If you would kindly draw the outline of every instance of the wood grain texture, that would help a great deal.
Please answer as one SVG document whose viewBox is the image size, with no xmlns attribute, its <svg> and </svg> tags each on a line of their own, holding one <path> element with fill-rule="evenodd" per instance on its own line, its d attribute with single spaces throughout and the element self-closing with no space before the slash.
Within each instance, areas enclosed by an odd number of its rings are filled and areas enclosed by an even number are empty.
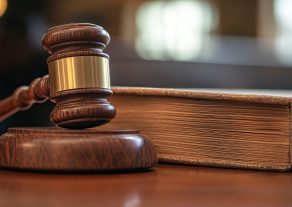
<svg viewBox="0 0 292 207">
<path fill-rule="evenodd" d="M 23 170 L 69 172 L 127 170 L 145 168 L 151 167 L 157 163 L 157 156 L 154 147 L 147 137 L 134 130 L 120 131 L 110 131 L 70 130 L 55 128 L 16 128 L 10 129 L 0 137 L 0 167 L 5 168 Z M 53 82 L 52 77 L 45 76 L 44 78 L 34 80 L 29 88 L 18 88 L 13 96 L 0 102 L 0 118 L 6 118 L 20 109 L 27 109 L 32 103 L 46 101 L 50 95 L 51 101 L 57 103 L 50 115 L 51 121 L 61 127 L 73 129 L 80 129 L 98 126 L 110 122 L 115 117 L 116 111 L 114 107 L 106 98 L 113 93 L 109 88 L 92 87 L 88 88 L 84 87 L 68 88 L 56 91 L 49 87 L 49 82 Z M 44 35 L 43 40 L 44 48 L 52 55 L 48 58 L 47 62 L 53 61 L 61 58 L 81 56 L 95 56 L 108 57 L 103 51 L 108 44 L 110 40 L 109 34 L 101 27 L 93 24 L 84 23 L 80 24 L 70 24 L 58 26 L 51 29 Z M 78 82 L 76 75 L 69 72 L 65 75 L 71 76 L 63 79 L 56 75 L 62 81 L 69 82 L 70 78 L 74 79 L 73 83 Z M 64 65 L 63 70 L 73 67 L 70 62 Z M 81 70 L 78 66 L 75 70 Z M 85 64 L 81 60 L 81 65 Z M 109 71 L 101 71 L 105 73 Z"/>
<path fill-rule="evenodd" d="M 51 91 L 50 98 L 56 104 L 50 116 L 51 121 L 62 127 L 74 129 L 88 128 L 105 124 L 111 121 L 111 119 L 115 117 L 116 112 L 114 107 L 111 103 L 107 101 L 108 96 L 112 94 L 111 89 L 97 88 L 81 88 L 55 92 Z M 110 37 L 106 30 L 97 25 L 88 23 L 73 23 L 57 26 L 49 29 L 43 38 L 43 46 L 50 55 L 47 60 L 48 63 L 63 58 L 81 56 L 97 56 L 109 58 L 103 51 L 110 42 Z M 75 78 L 73 74 L 71 78 Z"/>
<path fill-rule="evenodd" d="M 94 127 L 99 126 L 105 124 L 109 122 L 114 118 L 116 114 L 116 110 L 114 106 L 106 98 L 113 93 L 110 89 L 92 88 L 87 89 L 77 89 L 58 92 L 51 96 L 51 100 L 56 103 L 54 108 L 50 115 L 50 120 L 54 123 L 61 127 L 65 128 L 76 129 L 80 129 Z"/>
<path fill-rule="evenodd" d="M 275 95 L 273 102 L 269 102 L 269 96 L 253 95 L 246 95 L 243 97 L 237 94 L 232 94 L 212 93 L 206 92 L 206 99 L 202 94 L 195 91 L 191 91 L 163 89 L 142 89 L 136 90 L 136 88 L 113 88 L 114 94 L 111 99 L 118 109 L 117 117 L 113 122 L 101 128 L 105 129 L 120 128 L 122 129 L 130 126 L 141 129 L 143 133 L 150 137 L 157 149 L 158 157 L 161 162 L 179 163 L 208 166 L 284 171 L 291 170 L 291 109 L 289 97 L 280 97 L 278 100 Z M 260 101 L 250 101 L 255 99 Z M 264 102 L 266 98 L 268 103 Z"/>
<path fill-rule="evenodd" d="M 17 207 L 21 206 L 38 207 L 43 206 L 66 207 L 78 207 L 82 206 L 91 207 L 101 206 L 114 207 L 120 206 L 131 207 L 161 207 L 165 206 L 170 207 L 212 206 L 221 207 L 245 207 L 249 206 L 264 207 L 287 207 L 291 206 L 292 200 L 292 181 L 290 173 L 261 172 L 212 168 L 207 168 L 183 166 L 158 165 L 154 170 L 142 173 L 96 174 L 85 175 L 83 174 L 76 175 L 68 174 L 50 174 L 20 173 L 8 171 L 0 171 L 0 207 Z"/>
<path fill-rule="evenodd" d="M 28 109 L 34 103 L 40 103 L 46 101 L 50 96 L 50 100 L 56 103 L 56 104 L 50 116 L 52 122 L 61 127 L 75 129 L 89 128 L 105 124 L 111 121 L 115 116 L 116 111 L 113 105 L 107 101 L 108 96 L 112 94 L 112 90 L 105 88 L 81 88 L 55 92 L 50 91 L 49 76 L 34 80 L 29 87 L 19 87 L 12 96 L 0 101 L 0 121 L 4 120 L 18 111 Z M 57 26 L 49 29 L 43 38 L 43 45 L 50 55 L 47 61 L 48 63 L 57 59 L 68 57 L 85 56 L 99 56 L 109 58 L 103 51 L 110 42 L 110 37 L 106 30 L 97 25 L 86 23 L 74 23 Z M 71 74 L 73 79 L 75 77 Z"/>
<path fill-rule="evenodd" d="M 49 76 L 47 75 L 43 77 L 35 79 L 30 85 L 29 87 L 23 86 L 16 89 L 13 95 L 0 101 L 0 121 L 3 121 L 11 116 L 21 110 L 27 110 L 35 103 L 42 103 L 48 100 L 50 96 L 50 100 L 56 104 L 50 115 L 50 120 L 54 123 L 61 127 L 78 129 L 94 127 L 110 122 L 115 116 L 116 112 L 115 108 L 107 99 L 113 92 L 109 89 L 95 88 L 70 90 L 57 92 L 57 93 L 50 95 L 49 80 Z"/>
<path fill-rule="evenodd" d="M 10 128 L 7 133 L 1 136 L 0 141 L 0 166 L 3 168 L 27 170 L 48 171 L 73 171 L 71 172 L 85 171 L 126 170 L 152 167 L 157 161 L 155 150 L 147 137 L 141 134 L 136 130 L 112 131 L 80 130 L 69 130 L 57 128 Z"/>
<path fill-rule="evenodd" d="M 49 88 L 49 80 L 48 76 L 43 76 L 45 77 L 34 79 L 36 80 L 32 81 L 29 87 L 25 86 L 20 87 L 16 89 L 13 95 L 7 98 L 0 101 L 0 121 L 2 121 L 6 119 L 17 112 L 22 110 L 26 110 L 30 108 L 34 103 L 42 103 L 48 100 L 50 91 Z"/>
<path fill-rule="evenodd" d="M 102 52 L 110 42 L 110 37 L 107 31 L 100 26 L 94 24 L 88 23 L 73 23 L 57 26 L 52 28 L 47 31 L 43 38 L 42 43 L 44 47 L 48 52 L 51 56 L 46 60 L 49 62 L 59 59 L 68 57 L 81 56 L 97 56 L 108 57 L 108 55 Z"/>
</svg>

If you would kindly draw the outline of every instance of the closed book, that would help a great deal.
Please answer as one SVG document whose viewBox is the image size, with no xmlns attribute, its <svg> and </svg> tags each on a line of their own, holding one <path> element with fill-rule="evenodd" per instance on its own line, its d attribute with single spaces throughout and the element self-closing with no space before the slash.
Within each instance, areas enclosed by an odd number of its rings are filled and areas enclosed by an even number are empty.
<svg viewBox="0 0 292 207">
<path fill-rule="evenodd" d="M 117 117 L 110 123 L 106 125 L 101 129 L 138 129 L 152 140 L 155 146 L 160 162 L 206 166 L 268 170 L 287 171 L 291 169 L 291 106 L 292 94 L 288 91 L 241 91 L 190 89 L 191 90 L 171 89 L 128 87 L 113 87 L 114 95 L 109 99 L 117 108 Z"/>
</svg>

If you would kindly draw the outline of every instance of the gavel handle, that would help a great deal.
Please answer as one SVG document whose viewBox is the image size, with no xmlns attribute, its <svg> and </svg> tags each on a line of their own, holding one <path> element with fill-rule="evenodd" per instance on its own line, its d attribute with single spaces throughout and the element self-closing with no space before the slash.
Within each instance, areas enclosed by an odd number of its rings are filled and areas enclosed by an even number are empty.
<svg viewBox="0 0 292 207">
<path fill-rule="evenodd" d="M 2 121 L 8 118 L 17 112 L 20 111 L 29 109 L 34 103 L 41 103 L 47 101 L 49 98 L 50 89 L 49 86 L 49 80 L 48 75 L 47 75 L 40 78 L 38 78 L 32 81 L 29 87 L 25 86 L 20 87 L 16 89 L 12 96 L 6 98 L 2 100 L 0 100 L 0 121 Z"/>
</svg>

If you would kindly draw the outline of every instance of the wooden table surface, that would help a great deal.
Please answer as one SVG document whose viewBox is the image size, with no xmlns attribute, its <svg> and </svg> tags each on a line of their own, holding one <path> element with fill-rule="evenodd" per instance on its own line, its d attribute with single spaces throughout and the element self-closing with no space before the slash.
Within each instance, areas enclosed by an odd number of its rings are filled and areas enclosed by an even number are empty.
<svg viewBox="0 0 292 207">
<path fill-rule="evenodd" d="M 49 207 L 102 206 L 121 206 L 125 207 L 146 206 L 258 206 L 286 206 L 284 207 L 292 206 L 292 173 L 263 172 L 231 169 L 206 168 L 187 166 L 159 165 L 151 171 L 135 173 L 101 174 L 42 174 L 24 172 L 0 171 L 0 207 L 10 206 Z"/>
</svg>

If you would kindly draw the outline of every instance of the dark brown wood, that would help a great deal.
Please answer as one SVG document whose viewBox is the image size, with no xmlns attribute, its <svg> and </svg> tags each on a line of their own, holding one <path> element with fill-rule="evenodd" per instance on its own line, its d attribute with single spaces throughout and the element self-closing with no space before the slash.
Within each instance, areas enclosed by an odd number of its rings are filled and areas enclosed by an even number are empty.
<svg viewBox="0 0 292 207">
<path fill-rule="evenodd" d="M 134 130 L 118 131 L 75 130 L 102 125 L 110 121 L 114 117 L 116 112 L 114 107 L 111 103 L 107 101 L 107 97 L 112 94 L 111 90 L 107 88 L 91 87 L 93 88 L 78 88 L 54 91 L 49 86 L 49 80 L 46 75 L 44 78 L 35 80 L 28 89 L 19 88 L 14 95 L 0 103 L 0 115 L 5 118 L 20 109 L 26 109 L 34 102 L 39 102 L 44 101 L 50 96 L 51 101 L 57 103 L 50 116 L 51 121 L 62 127 L 74 129 L 74 130 L 55 128 L 50 129 L 46 128 L 21 128 L 9 129 L 8 132 L 0 137 L 0 167 L 4 168 L 25 170 L 66 171 L 76 172 L 83 171 L 126 170 L 152 167 L 157 161 L 156 153 L 152 144 L 147 137 Z M 109 42 L 109 35 L 103 28 L 92 24 L 69 24 L 52 28 L 46 34 L 43 39 L 43 45 L 51 55 L 48 59 L 48 62 L 62 58 L 80 56 L 99 56 L 109 58 L 106 54 L 102 52 Z M 52 85 L 52 76 L 50 81 Z"/>
<path fill-rule="evenodd" d="M 249 206 L 264 207 L 287 207 L 291 206 L 292 200 L 292 181 L 290 173 L 281 173 L 235 170 L 182 166 L 160 165 L 153 170 L 143 173 L 96 174 L 86 175 L 85 174 L 73 175 L 22 173 L 7 171 L 0 171 L 0 207 L 16 207 L 23 206 L 36 207 L 45 206 L 68 207 L 78 207 L 82 206 L 91 207 L 101 206 L 112 207 L 122 206 L 129 207 L 190 207 L 194 206 L 211 207 L 245 207 Z"/>
<path fill-rule="evenodd" d="M 83 89 L 64 91 L 51 95 L 50 100 L 57 103 L 50 115 L 51 121 L 61 127 L 79 129 L 99 126 L 109 122 L 115 117 L 116 111 L 113 105 L 105 98 L 112 94 L 111 89 L 92 88 L 94 89 Z M 49 76 L 47 75 L 43 77 L 35 79 L 30 85 L 29 87 L 23 86 L 16 89 L 13 95 L 0 101 L 0 121 L 3 121 L 19 111 L 23 110 L 27 110 L 35 103 L 42 103 L 48 100 L 50 95 L 49 80 Z"/>
<path fill-rule="evenodd" d="M 47 74 L 45 77 L 34 79 L 36 80 L 32 81 L 29 87 L 25 86 L 20 87 L 16 89 L 13 95 L 5 99 L 0 101 L 0 121 L 2 121 L 6 119 L 15 113 L 21 110 L 26 110 L 30 108 L 32 104 L 37 103 L 42 103 L 49 99 L 49 94 L 50 91 L 49 86 L 49 82 Z"/>
<path fill-rule="evenodd" d="M 57 103 L 50 115 L 50 120 L 56 124 L 61 127 L 75 129 L 80 129 L 94 127 L 102 125 L 111 121 L 115 116 L 116 112 L 115 108 L 111 103 L 107 101 L 107 97 L 113 93 L 110 89 L 93 88 L 91 89 L 78 89 L 59 92 L 51 96 L 51 100 Z"/>
<path fill-rule="evenodd" d="M 94 24 L 86 23 L 74 23 L 70 24 L 67 24 L 54 27 L 48 30 L 48 32 L 44 35 L 42 43 L 44 47 L 48 52 L 51 56 L 49 57 L 47 61 L 50 62 L 61 58 L 79 56 L 98 56 L 109 57 L 103 51 L 110 42 L 110 37 L 107 31 L 100 26 Z"/>
<path fill-rule="evenodd" d="M 17 89 L 14 95 L 0 102 L 0 118 L 4 119 L 21 109 L 27 109 L 32 103 L 46 101 L 49 97 L 56 104 L 50 116 L 51 121 L 62 127 L 76 129 L 74 130 L 55 128 L 19 128 L 9 129 L 8 132 L 0 137 L 0 167 L 23 170 L 68 171 L 74 172 L 85 171 L 126 170 L 151 167 L 157 162 L 157 158 L 155 150 L 152 144 L 147 137 L 135 130 L 117 131 L 75 130 L 102 125 L 109 122 L 115 117 L 116 111 L 113 105 L 107 101 L 107 97 L 112 94 L 112 90 L 105 88 L 80 88 L 55 91 L 49 87 L 49 78 L 46 76 L 41 79 L 37 79 L 27 88 L 21 88 Z M 109 42 L 109 35 L 103 28 L 92 24 L 70 24 L 52 28 L 46 34 L 43 39 L 44 46 L 51 55 L 48 59 L 49 62 L 60 58 L 91 55 L 89 56 L 100 56 L 108 58 L 108 56 L 102 52 Z"/>
<path fill-rule="evenodd" d="M 0 141 L 0 167 L 7 168 L 27 170 L 66 171 L 91 171 L 137 169 L 138 168 L 147 168 L 153 166 L 157 161 L 156 153 L 149 139 L 145 136 L 141 134 L 136 130 L 113 131 L 81 130 L 72 130 L 57 128 L 10 128 L 7 133 L 1 136 Z"/>
<path fill-rule="evenodd" d="M 77 129 L 95 127 L 110 122 L 115 116 L 116 112 L 115 108 L 111 103 L 107 101 L 107 97 L 113 93 L 110 89 L 102 88 L 86 88 L 61 91 L 54 93 L 50 92 L 49 81 L 48 75 L 41 79 L 39 78 L 32 82 L 31 87 L 21 87 L 16 90 L 13 96 L 0 101 L 0 121 L 2 121 L 20 110 L 27 110 L 34 102 L 43 102 L 47 100 L 49 96 L 51 101 L 55 102 L 56 104 L 50 116 L 51 121 L 57 125 L 66 128 Z M 50 55 L 47 61 L 48 63 L 55 60 L 62 58 L 80 56 L 99 56 L 109 58 L 107 54 L 102 52 L 109 43 L 110 39 L 109 33 L 100 26 L 88 23 L 76 23 L 57 26 L 50 29 L 43 37 L 43 45 Z"/>
<path fill-rule="evenodd" d="M 111 119 L 115 117 L 116 112 L 114 107 L 111 103 L 107 101 L 107 97 L 112 94 L 111 89 L 97 88 L 85 89 L 75 89 L 68 91 L 63 91 L 55 93 L 51 93 L 51 100 L 57 103 L 50 116 L 51 121 L 62 127 L 69 128 L 87 128 L 102 125 L 111 121 Z M 43 38 L 43 45 L 50 55 L 47 60 L 48 63 L 63 58 L 81 56 L 99 56 L 109 58 L 107 54 L 103 53 L 103 51 L 110 42 L 110 37 L 107 31 L 98 25 L 87 23 L 74 23 L 70 24 L 62 25 L 49 29 Z"/>
</svg>

